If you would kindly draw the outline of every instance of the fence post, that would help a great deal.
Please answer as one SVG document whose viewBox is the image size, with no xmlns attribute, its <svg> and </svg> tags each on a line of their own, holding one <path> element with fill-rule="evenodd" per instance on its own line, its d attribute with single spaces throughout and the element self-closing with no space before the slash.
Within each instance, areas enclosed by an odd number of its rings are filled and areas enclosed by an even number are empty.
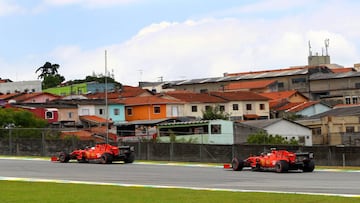
<svg viewBox="0 0 360 203">
<path fill-rule="evenodd" d="M 41 155 L 44 156 L 45 156 L 45 147 L 46 149 L 45 144 L 45 135 L 43 130 L 41 134 L 42 135 L 41 144 L 42 148 Z"/>
<path fill-rule="evenodd" d="M 12 155 L 12 131 L 10 127 L 9 130 L 9 155 Z"/>
<path fill-rule="evenodd" d="M 138 151 L 138 156 L 139 158 L 142 157 L 141 154 L 141 142 L 139 138 L 138 143 L 138 148 L 137 153 Z"/>
<path fill-rule="evenodd" d="M 170 157 L 170 161 L 174 160 L 173 159 L 173 144 L 175 143 L 171 142 L 170 143 L 170 153 L 169 151 Z"/>
</svg>

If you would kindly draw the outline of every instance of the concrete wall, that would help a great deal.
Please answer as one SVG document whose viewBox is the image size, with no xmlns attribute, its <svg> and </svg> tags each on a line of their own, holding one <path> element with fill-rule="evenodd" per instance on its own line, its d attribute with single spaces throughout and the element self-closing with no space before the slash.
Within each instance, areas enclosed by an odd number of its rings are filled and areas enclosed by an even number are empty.
<svg viewBox="0 0 360 203">
<path fill-rule="evenodd" d="M 0 93 L 6 94 L 9 93 L 15 93 L 16 91 L 21 92 L 41 92 L 42 90 L 41 82 L 40 80 L 37 80 L 33 81 L 24 81 L 14 82 L 0 83 Z"/>
</svg>

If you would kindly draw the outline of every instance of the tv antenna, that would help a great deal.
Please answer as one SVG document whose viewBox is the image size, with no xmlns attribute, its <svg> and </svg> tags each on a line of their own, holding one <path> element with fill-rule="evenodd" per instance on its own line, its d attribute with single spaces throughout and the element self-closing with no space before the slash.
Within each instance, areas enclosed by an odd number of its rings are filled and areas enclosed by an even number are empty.
<svg viewBox="0 0 360 203">
<path fill-rule="evenodd" d="M 329 39 L 327 39 L 329 38 L 325 39 L 324 44 L 325 42 L 325 48 L 326 56 L 328 56 L 328 51 L 329 43 Z"/>
</svg>

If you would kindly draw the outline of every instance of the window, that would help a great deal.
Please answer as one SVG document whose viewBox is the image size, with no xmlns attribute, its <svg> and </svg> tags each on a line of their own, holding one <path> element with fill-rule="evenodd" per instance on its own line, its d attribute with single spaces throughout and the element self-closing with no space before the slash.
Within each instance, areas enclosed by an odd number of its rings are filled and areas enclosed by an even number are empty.
<svg viewBox="0 0 360 203">
<path fill-rule="evenodd" d="M 252 110 L 252 105 L 250 104 L 246 104 L 246 110 Z"/>
<path fill-rule="evenodd" d="M 232 107 L 234 111 L 235 111 L 239 110 L 239 106 L 240 105 L 236 104 L 231 105 L 234 107 Z"/>
<path fill-rule="evenodd" d="M 200 93 L 207 93 L 208 91 L 208 89 L 202 89 L 201 88 Z"/>
<path fill-rule="evenodd" d="M 191 106 L 191 111 L 193 112 L 197 112 L 197 106 Z"/>
<path fill-rule="evenodd" d="M 300 83 L 305 83 L 306 82 L 306 78 L 293 78 L 292 81 L 293 84 Z"/>
<path fill-rule="evenodd" d="M 119 115 L 120 114 L 120 110 L 117 108 L 115 108 L 114 111 L 114 115 Z"/>
<path fill-rule="evenodd" d="M 99 115 L 103 115 L 104 111 L 104 109 L 99 109 Z"/>
<path fill-rule="evenodd" d="M 355 130 L 354 126 L 346 126 L 346 133 L 354 133 L 355 131 Z"/>
<path fill-rule="evenodd" d="M 159 114 L 160 112 L 160 106 L 155 106 L 153 107 L 154 113 L 155 114 Z"/>
<path fill-rule="evenodd" d="M 224 105 L 220 105 L 219 108 L 220 111 L 223 112 L 225 111 L 225 106 Z"/>
<path fill-rule="evenodd" d="M 126 109 L 127 113 L 128 116 L 132 116 L 132 112 L 133 114 L 132 109 L 131 107 Z"/>
<path fill-rule="evenodd" d="M 68 112 L 68 117 L 70 120 L 73 116 L 73 112 Z"/>
<path fill-rule="evenodd" d="M 320 127 L 312 129 L 312 134 L 315 135 L 321 135 L 321 128 Z"/>
<path fill-rule="evenodd" d="M 49 111 L 46 111 L 45 114 L 45 119 L 53 119 L 54 117 L 53 112 Z"/>
<path fill-rule="evenodd" d="M 211 109 L 211 106 L 206 105 L 205 108 L 206 112 L 207 111 Z"/>
<path fill-rule="evenodd" d="M 277 83 L 278 88 L 284 88 L 284 83 L 282 82 L 278 82 L 280 83 Z"/>
<path fill-rule="evenodd" d="M 351 98 L 349 97 L 345 97 L 345 104 L 351 104 Z"/>
<path fill-rule="evenodd" d="M 211 134 L 221 134 L 221 125 L 217 124 L 212 124 L 211 127 Z"/>
<path fill-rule="evenodd" d="M 80 115 L 90 115 L 90 112 L 89 114 L 90 110 L 88 109 L 81 109 L 82 114 Z"/>
<path fill-rule="evenodd" d="M 259 108 L 261 109 L 259 110 L 265 110 L 265 104 L 260 104 Z"/>
<path fill-rule="evenodd" d="M 352 97 L 352 102 L 353 104 L 357 104 L 358 102 L 358 97 Z"/>
<path fill-rule="evenodd" d="M 360 89 L 360 83 L 355 83 L 355 87 L 356 89 Z"/>
</svg>

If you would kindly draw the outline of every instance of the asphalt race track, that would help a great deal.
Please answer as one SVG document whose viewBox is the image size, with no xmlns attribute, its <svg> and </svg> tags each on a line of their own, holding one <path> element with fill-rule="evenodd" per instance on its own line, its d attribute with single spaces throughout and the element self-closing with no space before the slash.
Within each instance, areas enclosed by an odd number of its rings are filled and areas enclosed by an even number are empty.
<svg viewBox="0 0 360 203">
<path fill-rule="evenodd" d="M 115 163 L 106 165 L 100 164 L 92 164 L 72 162 L 70 163 L 57 163 L 41 160 L 24 160 L 0 158 L 0 180 L 5 180 L 13 177 L 29 179 L 45 179 L 50 181 L 57 180 L 94 182 L 109 183 L 117 185 L 141 185 L 155 187 L 168 187 L 214 189 L 241 191 L 264 191 L 294 193 L 313 193 L 350 196 L 360 196 L 360 173 L 356 172 L 321 171 L 317 170 L 311 173 L 293 172 L 286 173 L 262 172 L 253 172 L 248 170 L 242 171 L 234 171 L 220 167 L 208 166 L 171 165 L 136 163 L 132 164 Z"/>
</svg>

